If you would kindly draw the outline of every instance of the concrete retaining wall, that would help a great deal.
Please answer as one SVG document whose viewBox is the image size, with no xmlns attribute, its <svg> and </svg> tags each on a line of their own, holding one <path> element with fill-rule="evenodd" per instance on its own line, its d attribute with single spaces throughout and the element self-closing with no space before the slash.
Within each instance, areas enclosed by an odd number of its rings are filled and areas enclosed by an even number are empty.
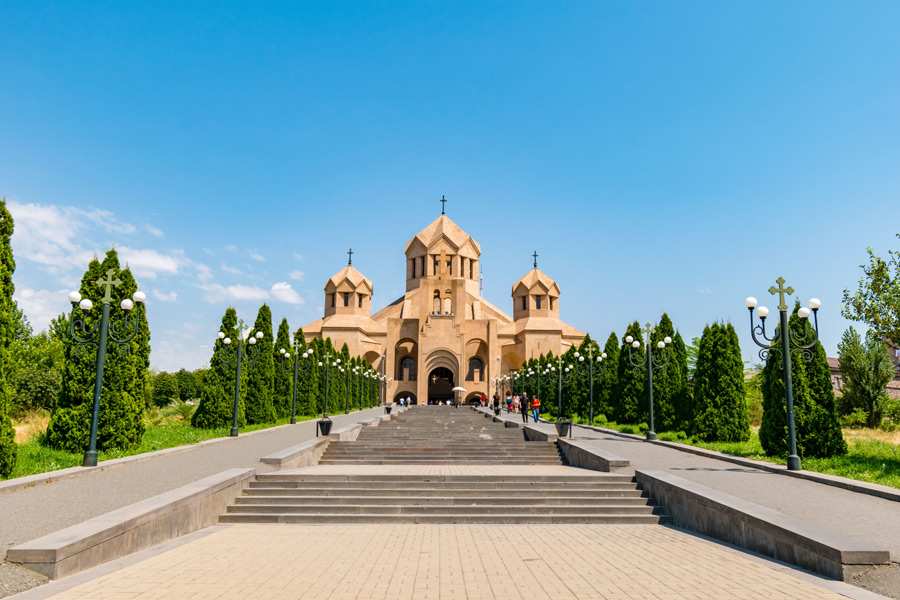
<svg viewBox="0 0 900 600">
<path fill-rule="evenodd" d="M 331 441 L 355 441 L 362 429 L 362 424 L 355 424 L 331 431 L 329 437 Z"/>
<path fill-rule="evenodd" d="M 527 441 L 555 442 L 559 439 L 557 434 L 544 431 L 532 425 L 526 425 L 524 428 L 525 437 Z"/>
<path fill-rule="evenodd" d="M 890 560 L 889 552 L 804 522 L 797 519 L 661 471 L 639 471 L 635 472 L 636 480 L 679 526 L 835 579 L 845 580 L 877 564 L 888 564 Z"/>
<path fill-rule="evenodd" d="M 630 464 L 628 460 L 583 442 L 564 438 L 557 438 L 557 444 L 570 466 L 607 472 L 616 473 L 630 471 Z"/>
<path fill-rule="evenodd" d="M 67 576 L 217 523 L 218 518 L 242 491 L 254 474 L 255 469 L 230 469 L 218 474 L 61 530 L 10 549 L 7 553 L 7 560 L 24 566 L 53 579 Z"/>
<path fill-rule="evenodd" d="M 326 450 L 330 442 L 330 438 L 318 437 L 261 458 L 261 465 L 257 469 L 257 474 L 286 469 L 294 469 L 318 464 L 319 460 Z"/>
</svg>

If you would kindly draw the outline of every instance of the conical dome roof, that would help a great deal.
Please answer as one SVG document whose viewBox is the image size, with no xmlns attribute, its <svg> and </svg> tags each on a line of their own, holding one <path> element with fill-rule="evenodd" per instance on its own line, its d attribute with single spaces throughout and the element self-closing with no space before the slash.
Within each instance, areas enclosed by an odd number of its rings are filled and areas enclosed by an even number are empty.
<svg viewBox="0 0 900 600">
<path fill-rule="evenodd" d="M 373 290 L 371 281 L 355 268 L 350 265 L 348 265 L 330 278 L 325 287 L 327 290 L 330 286 L 334 288 L 339 288 L 345 280 L 355 289 L 357 289 L 364 285 L 368 288 L 369 292 Z"/>
<path fill-rule="evenodd" d="M 536 284 L 540 284 L 549 292 L 555 292 L 555 296 L 559 294 L 559 288 L 555 281 L 539 269 L 535 267 L 527 273 L 515 283 L 513 284 L 512 289 L 514 295 L 518 287 L 523 285 L 526 290 L 533 290 Z"/>
<path fill-rule="evenodd" d="M 418 240 L 423 246 L 427 248 L 431 247 L 433 243 L 442 238 L 448 240 L 457 250 L 463 247 L 466 243 L 470 242 L 480 256 L 480 246 L 463 230 L 445 215 L 441 215 L 409 241 L 406 246 L 407 251 L 412 244 Z"/>
</svg>

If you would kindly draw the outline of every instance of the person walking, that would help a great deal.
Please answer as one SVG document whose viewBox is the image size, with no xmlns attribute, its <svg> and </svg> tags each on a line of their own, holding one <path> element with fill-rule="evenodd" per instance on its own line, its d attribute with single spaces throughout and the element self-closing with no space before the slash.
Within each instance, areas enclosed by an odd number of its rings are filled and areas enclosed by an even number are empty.
<svg viewBox="0 0 900 600">
<path fill-rule="evenodd" d="M 512 399 L 511 403 L 513 408 L 513 412 L 517 414 L 518 414 L 520 407 L 520 400 L 518 396 L 513 396 Z"/>
<path fill-rule="evenodd" d="M 528 424 L 528 415 L 530 407 L 529 402 L 527 395 L 527 392 L 523 392 L 521 400 L 522 409 L 522 413 L 523 423 Z"/>
<path fill-rule="evenodd" d="M 534 422 L 536 425 L 539 420 L 540 402 L 539 398 L 536 396 L 534 396 L 531 404 Z"/>
<path fill-rule="evenodd" d="M 493 406 L 495 414 L 499 416 L 500 412 L 500 399 L 499 395 L 495 394 L 494 393 L 493 400 Z"/>
</svg>

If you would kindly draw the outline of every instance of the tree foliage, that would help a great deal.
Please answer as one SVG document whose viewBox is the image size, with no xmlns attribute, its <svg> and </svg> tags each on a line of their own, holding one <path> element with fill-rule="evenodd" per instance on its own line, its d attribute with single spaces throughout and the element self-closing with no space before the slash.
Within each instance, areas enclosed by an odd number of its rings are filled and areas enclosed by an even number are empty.
<svg viewBox="0 0 900 600">
<path fill-rule="evenodd" d="M 177 381 L 179 393 L 179 397 L 184 403 L 199 397 L 201 378 L 198 374 L 182 368 L 173 375 Z"/>
<path fill-rule="evenodd" d="M 863 341 L 854 328 L 850 327 L 844 333 L 838 347 L 838 353 L 842 380 L 841 412 L 848 413 L 859 408 L 867 413 L 867 427 L 876 427 L 882 422 L 884 405 L 888 397 L 886 390 L 887 385 L 896 376 L 896 369 L 891 359 L 887 346 L 879 336 L 870 330 Z"/>
<path fill-rule="evenodd" d="M 294 357 L 288 360 L 282 359 L 281 349 L 293 356 L 293 352 L 289 325 L 287 319 L 283 318 L 279 326 L 273 350 L 274 374 L 273 402 L 277 417 L 281 418 L 290 416 L 292 405 L 293 382 L 291 369 L 294 360 L 303 360 L 301 356 Z"/>
<path fill-rule="evenodd" d="M 14 290 L 12 276 L 15 269 L 15 263 L 10 242 L 14 227 L 14 222 L 7 208 L 5 198 L 0 200 L 0 478 L 8 478 L 15 467 L 17 452 L 15 441 L 15 434 L 9 415 L 12 393 L 12 388 L 9 376 L 9 358 L 10 348 L 16 336 L 16 308 L 12 297 Z"/>
<path fill-rule="evenodd" d="M 159 409 L 167 407 L 180 397 L 178 380 L 175 375 L 165 372 L 159 372 L 153 379 L 153 384 L 152 403 Z"/>
<path fill-rule="evenodd" d="M 600 414 L 608 418 L 612 415 L 613 398 L 616 392 L 618 377 L 619 343 L 615 332 L 611 332 L 603 349 L 607 356 L 602 363 L 602 373 L 596 384 L 595 397 L 595 417 Z"/>
<path fill-rule="evenodd" d="M 256 349 L 250 350 L 246 341 L 244 348 L 248 350 L 248 355 L 258 356 L 252 363 L 248 361 L 247 368 L 248 377 L 245 405 L 246 417 L 249 424 L 273 423 L 276 419 L 275 409 L 273 404 L 274 382 L 274 343 L 272 329 L 271 309 L 264 303 L 260 308 L 253 328 L 249 334 L 255 337 L 259 331 L 264 336 L 256 342 Z"/>
<path fill-rule="evenodd" d="M 705 441 L 723 441 L 732 442 L 747 441 L 750 436 L 749 418 L 747 412 L 742 361 L 737 333 L 731 323 L 714 323 L 705 327 L 700 340 L 694 383 L 693 398 L 696 410 L 692 432 Z"/>
<path fill-rule="evenodd" d="M 235 368 L 219 359 L 226 345 L 223 340 L 216 339 L 209 369 L 204 373 L 200 397 L 200 403 L 192 418 L 192 426 L 209 429 L 231 426 L 234 412 L 233 404 L 235 389 Z M 234 308 L 228 308 L 223 317 L 220 331 L 235 344 L 239 334 L 237 314 Z M 246 386 L 241 386 L 237 413 L 239 427 L 246 424 L 244 403 Z M 246 377 L 246 370 L 242 375 L 242 379 Z"/>
<path fill-rule="evenodd" d="M 146 405 L 144 392 L 149 376 L 150 334 L 144 305 L 135 310 L 137 314 L 137 334 L 122 351 L 110 347 L 106 356 L 100 396 L 100 410 L 97 441 L 97 450 L 126 449 L 139 445 L 144 431 L 143 412 Z M 90 430 L 97 356 L 95 348 L 80 346 L 67 335 L 64 342 L 64 377 L 58 403 L 51 416 L 46 438 L 51 447 L 77 453 L 84 451 L 88 445 Z M 91 328 L 101 320 L 102 299 L 105 289 L 96 283 L 111 269 L 113 277 L 121 280 L 121 285 L 111 289 L 110 320 L 121 322 L 124 317 L 119 305 L 123 299 L 132 297 L 137 290 L 137 285 L 129 269 L 120 267 L 117 252 L 110 249 L 101 263 L 96 257 L 90 263 L 81 281 L 80 294 L 93 301 L 95 309 L 84 315 L 86 326 Z"/>
<path fill-rule="evenodd" d="M 848 289 L 844 289 L 842 315 L 847 319 L 868 324 L 878 337 L 889 340 L 896 346 L 900 346 L 900 251 L 889 250 L 887 260 L 876 256 L 872 248 L 867 248 L 869 261 L 867 265 L 859 265 L 863 272 L 856 291 L 852 295 Z"/>
<path fill-rule="evenodd" d="M 643 339 L 640 325 L 636 320 L 626 330 L 621 341 L 621 348 L 619 352 L 617 372 L 617 385 L 615 399 L 612 408 L 612 417 L 616 422 L 634 424 L 638 423 L 649 414 L 645 388 L 645 376 L 642 370 L 636 370 L 631 362 L 630 356 L 631 352 L 643 354 L 642 348 L 635 349 L 624 340 L 629 335 L 643 345 Z"/>
<path fill-rule="evenodd" d="M 822 373 L 828 368 L 824 350 L 818 341 L 808 356 L 812 365 L 808 364 L 801 351 L 792 351 L 792 384 L 798 456 L 828 457 L 847 453 L 847 446 L 843 439 L 834 408 L 833 392 L 830 398 L 823 390 Z M 780 352 L 772 351 L 768 356 L 762 373 L 763 413 L 760 431 L 760 441 L 765 453 L 774 456 L 788 455 L 787 415 L 785 386 L 782 370 L 782 358 Z M 797 314 L 800 306 L 798 301 L 789 320 L 789 328 L 797 334 L 804 331 L 804 324 Z M 780 325 L 775 332 L 775 345 L 780 348 Z M 805 339 L 800 338 L 806 345 L 814 339 L 811 332 Z"/>
</svg>

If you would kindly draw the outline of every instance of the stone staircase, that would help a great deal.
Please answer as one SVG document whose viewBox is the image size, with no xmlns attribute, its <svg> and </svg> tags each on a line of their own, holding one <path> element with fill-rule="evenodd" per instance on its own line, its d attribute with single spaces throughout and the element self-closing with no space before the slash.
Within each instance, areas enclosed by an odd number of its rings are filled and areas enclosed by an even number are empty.
<svg viewBox="0 0 900 600">
<path fill-rule="evenodd" d="M 438 465 L 458 464 L 477 465 L 559 465 L 564 464 L 554 444 L 527 442 L 521 428 L 507 428 L 471 410 L 446 406 L 417 406 L 378 426 L 364 428 L 356 441 L 332 442 L 318 463 L 322 465 L 389 465 L 393 464 Z"/>
<path fill-rule="evenodd" d="M 259 474 L 220 518 L 221 523 L 390 524 L 401 523 L 444 524 L 542 524 L 561 523 L 656 524 L 667 520 L 642 492 L 630 476 L 564 468 L 555 444 L 543 442 L 525 442 L 521 428 L 506 428 L 470 410 L 424 406 L 416 407 L 377 427 L 364 428 L 356 442 L 332 442 L 319 464 L 337 466 L 329 472 L 329 468 Z M 458 465 L 459 474 L 450 474 L 436 465 Z M 482 465 L 467 470 L 464 465 Z"/>
</svg>

